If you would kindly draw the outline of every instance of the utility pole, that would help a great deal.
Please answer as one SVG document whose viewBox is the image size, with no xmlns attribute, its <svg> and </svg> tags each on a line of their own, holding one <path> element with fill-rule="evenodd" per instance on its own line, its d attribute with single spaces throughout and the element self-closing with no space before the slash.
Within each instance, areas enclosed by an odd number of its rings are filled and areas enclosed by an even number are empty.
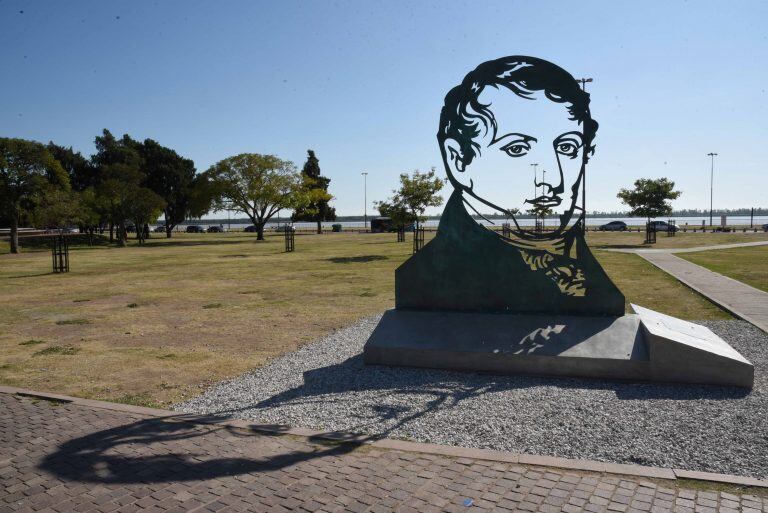
<svg viewBox="0 0 768 513">
<path fill-rule="evenodd" d="M 586 231 L 586 172 L 582 176 L 582 208 L 583 230 Z M 593 82 L 593 78 L 582 78 L 576 81 L 580 82 L 583 91 L 586 92 L 586 83 L 589 83 Z M 582 150 L 586 152 L 586 149 Z"/>
<path fill-rule="evenodd" d="M 533 164 L 529 164 L 534 168 L 534 199 L 536 198 L 538 194 L 537 179 L 537 169 L 538 163 L 531 163 Z"/>
<path fill-rule="evenodd" d="M 580 78 L 582 79 L 578 79 L 577 82 L 580 82 L 582 87 L 583 92 L 584 91 L 586 90 L 585 87 L 586 83 L 590 83 L 594 81 L 593 80 L 592 78 Z"/>
<path fill-rule="evenodd" d="M 367 231 L 367 177 L 368 173 L 366 172 L 362 172 L 361 175 L 363 175 L 364 179 L 364 231 Z"/>
<path fill-rule="evenodd" d="M 713 225 L 713 183 L 714 161 L 714 157 L 719 154 L 711 152 L 706 155 L 711 157 L 711 169 L 710 192 L 710 229 Z"/>
<path fill-rule="evenodd" d="M 546 169 L 543 170 L 542 179 L 542 197 L 545 193 L 545 187 L 544 185 L 545 181 Z M 544 228 L 545 224 L 545 215 L 543 211 L 542 210 L 541 220 L 542 228 Z"/>
</svg>

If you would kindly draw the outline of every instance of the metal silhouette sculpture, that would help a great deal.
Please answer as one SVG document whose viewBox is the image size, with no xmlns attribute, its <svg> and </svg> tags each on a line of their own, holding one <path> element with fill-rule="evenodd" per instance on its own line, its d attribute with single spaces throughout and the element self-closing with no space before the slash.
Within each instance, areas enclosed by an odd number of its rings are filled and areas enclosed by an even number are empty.
<svg viewBox="0 0 768 513">
<path fill-rule="evenodd" d="M 621 316 L 625 309 L 625 299 L 597 262 L 584 241 L 585 175 L 598 127 L 589 110 L 590 98 L 572 75 L 552 63 L 532 57 L 513 56 L 482 63 L 446 95 L 437 136 L 447 176 L 454 190 L 444 210 L 436 237 L 396 271 L 396 307 L 402 309 L 521 313 L 542 313 Z M 534 167 L 534 182 L 518 190 L 518 205 L 539 211 L 556 208 L 561 211 L 558 224 L 549 232 L 521 226 L 514 211 L 491 200 L 481 186 L 489 174 L 508 171 L 516 173 L 520 181 L 527 180 L 530 168 Z M 488 229 L 472 218 L 469 210 L 480 216 L 481 207 L 509 217 L 513 222 L 500 233 Z M 538 129 L 535 121 L 547 120 Z M 541 181 L 536 168 L 541 165 Z"/>
<path fill-rule="evenodd" d="M 590 98 L 569 73 L 549 62 L 530 57 L 514 56 L 482 63 L 446 95 L 437 135 L 447 175 L 454 189 L 441 218 L 436 237 L 395 270 L 396 308 L 386 311 L 364 346 L 363 355 L 366 364 L 409 366 L 502 373 L 709 384 L 752 387 L 754 378 L 754 366 L 709 329 L 632 304 L 635 314 L 625 314 L 625 300 L 589 250 L 584 238 L 585 190 L 586 167 L 595 150 L 594 142 L 598 127 L 589 110 Z M 540 211 L 551 208 L 559 209 L 558 223 L 549 231 L 524 227 L 515 216 L 518 207 Z M 512 220 L 500 233 L 484 226 L 469 213 L 490 209 Z"/>
</svg>

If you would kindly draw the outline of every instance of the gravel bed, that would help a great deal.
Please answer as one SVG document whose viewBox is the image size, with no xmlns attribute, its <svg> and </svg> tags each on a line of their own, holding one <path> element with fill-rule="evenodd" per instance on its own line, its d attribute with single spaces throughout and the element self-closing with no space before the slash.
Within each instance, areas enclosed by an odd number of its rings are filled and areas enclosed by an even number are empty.
<svg viewBox="0 0 768 513">
<path fill-rule="evenodd" d="M 755 385 L 752 391 L 729 387 L 621 383 L 599 380 L 522 377 L 363 365 L 361 348 L 378 321 L 378 316 L 364 319 L 240 377 L 217 384 L 201 396 L 175 407 L 179 412 L 224 414 L 261 423 L 355 432 L 425 442 L 555 456 L 688 469 L 768 478 L 768 335 L 744 321 L 702 321 L 755 365 Z"/>
</svg>

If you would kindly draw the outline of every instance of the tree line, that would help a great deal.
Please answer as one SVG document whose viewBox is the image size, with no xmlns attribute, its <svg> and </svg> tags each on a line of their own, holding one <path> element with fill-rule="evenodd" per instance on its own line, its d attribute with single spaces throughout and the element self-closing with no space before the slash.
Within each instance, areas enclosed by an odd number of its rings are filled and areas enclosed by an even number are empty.
<svg viewBox="0 0 768 513">
<path fill-rule="evenodd" d="M 0 226 L 10 226 L 11 253 L 19 252 L 18 228 L 25 225 L 47 228 L 77 226 L 90 236 L 108 233 L 109 241 L 126 246 L 129 226 L 134 226 L 140 245 L 149 234 L 148 225 L 162 218 L 165 234 L 170 238 L 175 227 L 189 218 L 199 218 L 211 211 L 232 210 L 246 215 L 256 227 L 258 241 L 263 239 L 266 222 L 281 209 L 293 209 L 293 220 L 316 221 L 319 233 L 322 229 L 321 221 L 335 221 L 335 210 L 328 203 L 334 198 L 327 192 L 331 180 L 321 175 L 318 159 L 311 149 L 301 173 L 292 162 L 270 155 L 245 153 L 223 159 L 199 174 L 193 161 L 151 139 L 136 140 L 126 134 L 117 139 L 108 129 L 95 138 L 96 152 L 88 158 L 70 147 L 15 138 L 0 138 Z"/>
</svg>

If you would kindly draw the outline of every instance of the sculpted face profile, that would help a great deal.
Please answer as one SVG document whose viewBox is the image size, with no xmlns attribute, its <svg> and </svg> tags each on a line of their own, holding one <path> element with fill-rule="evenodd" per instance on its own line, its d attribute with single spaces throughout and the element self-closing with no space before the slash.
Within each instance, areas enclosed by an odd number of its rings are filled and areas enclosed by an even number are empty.
<svg viewBox="0 0 768 513">
<path fill-rule="evenodd" d="M 386 312 L 364 346 L 364 363 L 503 373 L 752 386 L 755 368 L 729 345 L 706 328 L 631 304 L 634 314 L 625 314 L 626 300 L 587 246 L 585 222 L 585 171 L 590 158 L 595 158 L 594 141 L 598 126 L 590 112 L 590 97 L 569 73 L 548 61 L 524 56 L 510 56 L 480 64 L 447 92 L 440 115 L 437 137 L 448 180 L 453 187 L 434 237 L 395 270 L 395 309 Z M 558 220 L 545 231 L 528 228 L 514 216 L 518 210 L 536 213 L 552 209 Z M 478 221 L 487 212 L 512 218 L 514 225 L 500 233 L 489 219 Z"/>
<path fill-rule="evenodd" d="M 553 312 L 576 314 L 622 315 L 625 298 L 612 283 L 589 250 L 584 239 L 584 191 L 586 166 L 595 149 L 593 143 L 598 127 L 589 110 L 590 97 L 567 71 L 549 62 L 534 57 L 512 56 L 482 63 L 447 93 L 441 112 L 437 137 L 446 173 L 454 190 L 443 212 L 436 237 L 396 271 L 396 303 L 398 308 L 522 313 Z M 521 225 L 514 212 L 549 210 L 557 215 L 558 223 L 545 232 Z M 509 236 L 484 227 L 471 216 L 490 211 L 513 219 Z"/>
<path fill-rule="evenodd" d="M 593 141 L 599 124 L 592 119 L 589 109 L 589 95 L 580 88 L 578 82 L 562 68 L 540 59 L 516 56 L 483 63 L 465 77 L 461 84 L 448 93 L 441 113 L 438 139 L 446 172 L 453 187 L 462 192 L 466 203 L 475 212 L 492 210 L 495 214 L 505 214 L 513 220 L 513 236 L 522 240 L 555 239 L 562 236 L 570 224 L 582 226 L 584 211 L 584 175 L 587 162 L 594 150 Z M 559 223 L 553 232 L 537 233 L 520 225 L 510 207 L 517 207 L 521 212 L 538 207 L 551 209 L 559 214 Z M 503 192 L 504 204 L 495 199 L 501 195 L 489 178 L 494 174 L 508 182 L 526 186 Z"/>
</svg>

